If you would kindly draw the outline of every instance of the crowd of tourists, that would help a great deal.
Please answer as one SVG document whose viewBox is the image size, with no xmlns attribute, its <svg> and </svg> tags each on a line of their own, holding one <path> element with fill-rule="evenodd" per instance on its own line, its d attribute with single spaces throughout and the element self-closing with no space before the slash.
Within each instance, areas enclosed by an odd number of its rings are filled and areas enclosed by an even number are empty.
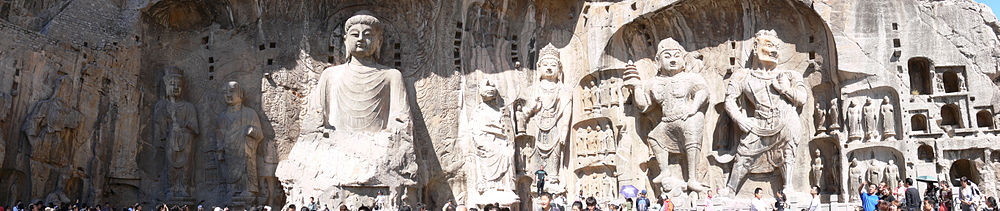
<svg viewBox="0 0 1000 211">
<path fill-rule="evenodd" d="M 859 187 L 858 193 L 861 198 L 861 203 L 858 209 L 866 211 L 882 210 L 889 211 L 949 211 L 953 210 L 970 211 L 999 211 L 996 198 L 992 196 L 987 197 L 982 194 L 976 184 L 964 177 L 957 180 L 960 185 L 957 190 L 953 189 L 946 181 L 940 181 L 936 184 L 928 183 L 922 195 L 914 185 L 912 179 L 906 179 L 905 184 L 893 191 L 883 183 L 877 185 L 866 183 Z M 958 195 L 952 194 L 957 191 Z"/>
</svg>

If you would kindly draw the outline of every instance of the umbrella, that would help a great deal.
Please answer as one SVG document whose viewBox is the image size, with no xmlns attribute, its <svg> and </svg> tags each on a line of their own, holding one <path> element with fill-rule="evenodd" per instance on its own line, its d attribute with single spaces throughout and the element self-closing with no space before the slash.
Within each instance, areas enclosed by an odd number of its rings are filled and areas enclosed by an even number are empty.
<svg viewBox="0 0 1000 211">
<path fill-rule="evenodd" d="M 621 187 L 620 192 L 626 198 L 634 198 L 637 196 L 638 190 L 637 188 L 631 185 L 626 185 Z"/>
<path fill-rule="evenodd" d="M 939 180 L 936 177 L 932 176 L 918 176 L 916 180 L 918 181 L 927 182 L 936 182 Z"/>
</svg>

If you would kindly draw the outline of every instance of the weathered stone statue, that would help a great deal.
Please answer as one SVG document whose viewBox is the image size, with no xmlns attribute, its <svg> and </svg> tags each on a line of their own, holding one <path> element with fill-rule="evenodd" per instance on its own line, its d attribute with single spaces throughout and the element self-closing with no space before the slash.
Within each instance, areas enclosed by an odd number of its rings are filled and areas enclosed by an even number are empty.
<svg viewBox="0 0 1000 211">
<path fill-rule="evenodd" d="M 895 163 L 895 159 L 889 159 L 888 164 L 885 168 L 884 175 L 883 173 L 884 180 L 888 186 L 889 186 L 894 189 L 895 189 L 898 184 L 899 181 L 901 181 L 900 176 L 899 168 Z"/>
<path fill-rule="evenodd" d="M 882 123 L 881 125 L 883 129 L 883 137 L 886 138 L 894 137 L 896 134 L 895 129 L 895 125 L 894 110 L 893 106 L 889 101 L 889 97 L 885 97 L 882 99 L 881 110 L 881 119 Z"/>
<path fill-rule="evenodd" d="M 518 124 L 527 126 L 525 131 L 517 131 L 521 135 L 534 136 L 536 153 L 535 162 L 550 169 L 549 183 L 557 184 L 561 165 L 562 149 L 567 137 L 572 109 L 572 91 L 564 85 L 564 79 L 559 51 L 551 43 L 541 49 L 536 70 L 540 72 L 538 81 L 527 89 L 527 93 L 521 97 L 524 103 L 517 113 Z M 554 188 L 559 187 L 558 185 L 546 185 L 546 187 Z"/>
<path fill-rule="evenodd" d="M 324 203 L 337 204 L 346 203 L 346 200 L 363 200 L 374 203 L 374 190 L 388 192 L 385 209 L 395 209 L 404 203 L 416 204 L 417 191 L 415 186 L 421 179 L 413 142 L 412 124 L 405 83 L 400 71 L 378 63 L 378 55 L 383 36 L 383 25 L 377 18 L 365 11 L 360 11 L 345 21 L 344 28 L 344 43 L 347 59 L 346 63 L 326 68 L 321 74 L 317 86 L 312 89 L 308 100 L 307 113 L 303 115 L 300 136 L 286 158 L 279 163 L 276 173 L 286 189 L 289 201 L 305 200 L 309 197 L 321 198 Z M 339 165 L 327 165 L 336 161 Z"/>
<path fill-rule="evenodd" d="M 867 181 L 870 183 L 876 183 L 881 182 L 883 178 L 881 174 L 882 174 L 884 169 L 879 168 L 874 161 L 875 160 L 869 160 L 867 168 L 866 177 Z"/>
<path fill-rule="evenodd" d="M 700 151 L 705 121 L 705 115 L 702 109 L 707 105 L 709 93 L 706 89 L 707 83 L 700 75 L 694 73 L 686 72 L 685 57 L 688 53 L 678 42 L 671 38 L 658 42 L 656 59 L 659 63 L 659 69 L 653 78 L 642 80 L 637 77 L 638 73 L 632 67 L 628 70 L 631 80 L 625 86 L 633 90 L 636 105 L 644 112 L 649 112 L 656 104 L 661 108 L 662 116 L 659 122 L 649 133 L 649 145 L 657 158 L 660 169 L 668 169 L 669 165 L 668 158 L 671 153 L 684 153 L 686 157 L 686 173 L 688 177 L 687 186 L 680 188 L 698 192 L 706 191 L 708 187 L 698 181 L 696 173 L 701 159 Z M 651 181 L 660 184 L 662 189 L 669 190 L 677 187 L 666 187 L 672 172 L 663 171 Z"/>
<path fill-rule="evenodd" d="M 828 129 L 830 131 L 837 131 L 841 129 L 839 122 L 840 112 L 839 108 L 840 109 L 837 98 L 835 98 L 830 100 L 829 109 L 828 113 L 827 111 L 829 121 L 830 123 Z"/>
<path fill-rule="evenodd" d="M 819 149 L 816 149 L 813 154 L 812 167 L 811 165 L 812 170 L 810 176 L 810 180 L 812 185 L 820 187 L 821 190 L 827 186 L 825 181 L 823 169 L 824 165 L 823 158 Z"/>
<path fill-rule="evenodd" d="M 827 121 L 827 114 L 826 110 L 822 109 L 821 103 L 816 101 L 815 106 L 815 111 L 814 109 L 815 115 L 816 133 L 819 134 L 825 132 L 827 129 L 826 125 L 825 125 Z"/>
<path fill-rule="evenodd" d="M 49 98 L 39 101 L 32 107 L 21 129 L 27 137 L 31 147 L 31 183 L 32 197 L 40 197 L 45 193 L 57 188 L 61 184 L 65 184 L 59 170 L 60 168 L 71 164 L 72 155 L 73 139 L 82 123 L 82 114 L 74 108 L 71 98 L 74 94 L 73 80 L 68 76 L 62 76 L 56 79 L 53 91 Z"/>
<path fill-rule="evenodd" d="M 245 107 L 243 103 L 244 93 L 238 82 L 230 81 L 223 86 L 223 91 L 228 108 L 220 114 L 217 119 L 218 123 L 217 142 L 224 175 L 226 179 L 224 182 L 228 187 L 229 192 L 235 197 L 252 197 L 257 196 L 259 192 L 258 167 L 257 162 L 258 148 L 263 138 L 259 116 L 254 109 Z"/>
<path fill-rule="evenodd" d="M 878 126 L 878 118 L 880 114 L 878 105 L 874 104 L 871 99 L 866 99 L 864 106 L 864 126 L 866 130 L 866 139 L 869 140 L 877 141 L 879 133 Z"/>
<path fill-rule="evenodd" d="M 848 108 L 846 109 L 848 113 L 847 115 L 847 122 L 846 122 L 849 132 L 849 141 L 854 141 L 861 140 L 864 135 L 862 123 L 862 107 L 858 106 L 855 101 L 851 101 Z"/>
<path fill-rule="evenodd" d="M 192 147 L 200 130 L 196 107 L 191 103 L 182 99 L 183 83 L 182 71 L 176 67 L 167 67 L 162 79 L 166 93 L 164 98 L 160 99 L 154 107 L 154 140 L 165 142 L 167 159 L 169 170 L 167 170 L 170 184 L 168 197 L 178 200 L 189 198 L 188 188 L 191 183 L 192 169 Z"/>
<path fill-rule="evenodd" d="M 476 190 L 482 195 L 489 195 L 495 198 L 482 198 L 475 200 L 479 204 L 485 205 L 498 201 L 511 201 L 506 199 L 495 199 L 502 196 L 517 198 L 514 192 L 514 144 L 509 135 L 513 134 L 512 122 L 510 110 L 505 108 L 503 103 L 493 82 L 485 80 L 479 85 L 479 91 L 482 101 L 473 115 L 475 119 L 469 123 L 475 124 L 472 140 L 474 145 L 476 176 Z M 501 194 L 484 194 L 492 191 Z"/>
<path fill-rule="evenodd" d="M 800 73 L 794 71 L 777 69 L 778 53 L 778 46 L 781 42 L 773 30 L 762 30 L 756 33 L 754 52 L 757 59 L 755 67 L 737 72 L 732 78 L 726 89 L 725 108 L 728 114 L 745 134 L 741 137 L 737 152 L 737 158 L 727 185 L 729 189 L 735 191 L 747 173 L 760 173 L 773 172 L 777 166 L 782 168 L 785 193 L 791 192 L 794 155 L 794 151 L 803 134 L 803 130 L 797 109 L 806 102 L 808 93 Z"/>
<path fill-rule="evenodd" d="M 861 167 L 859 162 L 856 157 L 852 157 L 850 162 L 849 175 L 848 174 L 849 180 L 849 189 L 844 192 L 849 192 L 852 190 L 858 190 L 864 181 L 866 169 Z M 850 195 L 851 202 L 856 202 L 859 198 L 858 194 L 847 194 Z"/>
</svg>

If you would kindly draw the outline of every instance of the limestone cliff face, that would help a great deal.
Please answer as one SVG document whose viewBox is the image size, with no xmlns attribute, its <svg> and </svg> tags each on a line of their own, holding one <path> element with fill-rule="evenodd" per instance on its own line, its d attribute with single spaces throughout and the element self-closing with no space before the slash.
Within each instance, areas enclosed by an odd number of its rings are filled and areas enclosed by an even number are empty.
<svg viewBox="0 0 1000 211">
<path fill-rule="evenodd" d="M 832 194 L 850 190 L 850 160 L 881 168 L 894 160 L 905 177 L 932 175 L 941 178 L 972 176 L 958 168 L 973 169 L 982 188 L 998 182 L 997 114 L 1000 97 L 996 79 L 1000 72 L 1000 23 L 987 6 L 968 0 L 934 1 L 898 0 L 885 1 L 783 0 L 650 1 L 492 0 L 433 1 L 310 0 L 302 1 L 266 0 L 200 1 L 182 0 L 17 0 L 0 3 L 0 58 L 0 108 L 11 108 L 0 112 L 0 205 L 19 200 L 80 200 L 91 204 L 108 202 L 117 207 L 138 203 L 168 202 L 167 144 L 155 137 L 155 104 L 164 97 L 163 68 L 173 65 L 184 71 L 181 99 L 194 104 L 199 127 L 192 143 L 191 196 L 211 206 L 229 203 L 217 155 L 216 118 L 227 107 L 221 88 L 225 82 L 238 80 L 246 94 L 243 105 L 256 111 L 262 121 L 264 141 L 257 155 L 262 191 L 256 203 L 275 205 L 304 202 L 286 200 L 272 168 L 287 157 L 299 134 L 304 103 L 324 67 L 344 63 L 343 22 L 357 11 L 368 10 L 386 26 L 379 62 L 402 71 L 414 122 L 414 142 L 421 180 L 419 201 L 437 207 L 452 199 L 464 204 L 473 188 L 470 172 L 473 143 L 468 143 L 468 126 L 478 102 L 477 84 L 486 79 L 493 81 L 506 106 L 514 106 L 541 74 L 534 70 L 540 48 L 551 42 L 560 51 L 565 84 L 574 93 L 573 114 L 559 179 L 571 201 L 583 187 L 583 181 L 615 181 L 616 186 L 633 185 L 659 195 L 688 196 L 682 192 L 664 191 L 650 180 L 661 172 L 682 172 L 678 158 L 651 158 L 646 137 L 659 117 L 640 115 L 625 97 L 595 114 L 587 114 L 584 101 L 591 90 L 621 88 L 615 83 L 628 61 L 633 61 L 644 79 L 655 75 L 656 42 L 670 37 L 679 41 L 699 65 L 691 68 L 710 84 L 701 167 L 695 176 L 712 187 L 724 187 L 732 167 L 717 160 L 739 144 L 736 128 L 724 110 L 725 85 L 737 71 L 752 64 L 753 36 L 760 29 L 774 29 L 783 43 L 779 67 L 801 73 L 810 92 L 800 112 L 803 138 L 795 152 L 793 176 L 808 177 L 816 148 L 822 150 L 834 185 L 823 190 Z M 845 132 L 819 132 L 833 122 L 847 127 L 847 105 L 873 98 L 879 105 L 884 97 L 895 110 L 886 119 L 896 122 L 893 135 L 880 142 L 850 142 Z M 597 123 L 610 125 L 616 133 L 614 163 L 580 163 L 573 142 L 586 138 L 579 131 Z M 516 181 L 523 207 L 528 206 L 536 165 L 530 162 L 533 142 L 517 139 Z M 33 107 L 52 98 L 60 78 L 69 79 L 71 93 L 58 95 L 65 109 L 44 114 L 54 120 L 78 111 L 80 123 L 68 125 L 38 119 Z M 802 179 L 783 185 L 775 174 L 751 174 L 734 197 L 746 197 L 756 186 L 776 190 L 786 186 L 803 193 L 813 184 Z M 35 156 L 38 149 L 52 151 L 66 159 L 42 160 Z M 819 113 L 839 113 L 841 117 L 816 124 Z M 27 133 L 28 125 L 42 126 L 41 132 Z M 654 162 L 671 162 L 669 169 L 659 169 Z M 831 110 L 831 100 L 841 105 Z"/>
</svg>

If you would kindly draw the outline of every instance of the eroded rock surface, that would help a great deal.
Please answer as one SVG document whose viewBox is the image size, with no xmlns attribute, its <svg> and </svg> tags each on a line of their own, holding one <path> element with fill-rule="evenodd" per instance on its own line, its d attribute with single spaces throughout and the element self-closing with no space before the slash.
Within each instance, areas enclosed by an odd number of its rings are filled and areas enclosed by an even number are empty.
<svg viewBox="0 0 1000 211">
<path fill-rule="evenodd" d="M 968 176 L 991 196 L 1000 180 L 999 113 L 1000 23 L 989 8 L 970 0 L 925 1 L 919 0 L 855 1 L 824 0 L 530 1 L 366 1 L 12 0 L 0 6 L 0 101 L 0 202 L 19 200 L 80 201 L 90 204 L 177 203 L 236 206 L 302 204 L 312 195 L 331 208 L 345 202 L 354 208 L 373 203 L 379 190 L 386 193 L 390 206 L 421 203 L 437 210 L 448 201 L 475 207 L 485 195 L 501 193 L 520 209 L 532 206 L 538 193 L 536 173 L 543 165 L 548 177 L 542 191 L 577 199 L 580 192 L 606 202 L 622 196 L 619 189 L 630 184 L 654 197 L 670 196 L 679 207 L 692 207 L 708 190 L 725 189 L 726 206 L 741 206 L 758 186 L 770 194 L 783 189 L 793 200 L 819 184 L 824 201 L 848 202 L 863 178 L 893 183 L 901 179 L 929 176 L 945 180 Z M 628 79 L 657 80 L 664 64 L 658 44 L 667 39 L 677 41 L 671 49 L 686 53 L 672 60 L 684 64 L 681 82 L 691 87 L 637 89 Z M 762 51 L 755 45 L 762 30 L 775 42 Z M 348 21 L 361 11 L 379 21 Z M 233 89 L 229 82 L 235 82 L 244 95 L 233 105 Z M 695 103 L 661 105 L 671 97 Z M 364 32 L 377 24 L 379 33 Z M 367 61 L 352 63 L 358 54 Z"/>
</svg>

